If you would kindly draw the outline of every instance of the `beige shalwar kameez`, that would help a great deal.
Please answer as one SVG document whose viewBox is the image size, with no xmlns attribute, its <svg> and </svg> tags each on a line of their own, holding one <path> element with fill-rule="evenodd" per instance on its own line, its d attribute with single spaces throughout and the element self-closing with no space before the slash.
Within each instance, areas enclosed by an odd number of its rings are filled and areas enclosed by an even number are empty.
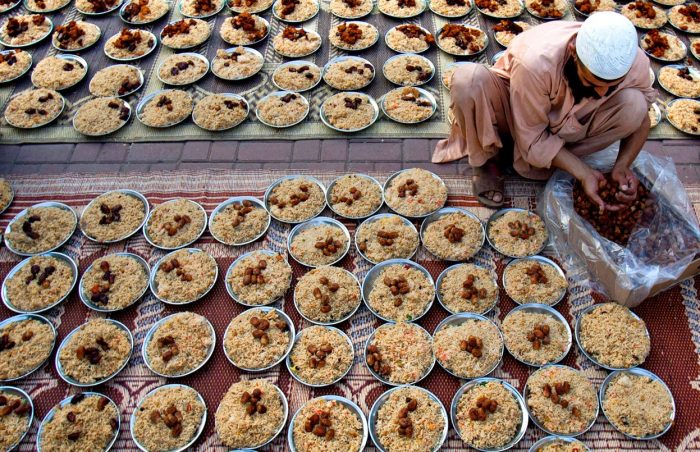
<svg viewBox="0 0 700 452">
<path fill-rule="evenodd" d="M 503 137 L 513 137 L 513 167 L 522 176 L 534 179 L 547 179 L 552 172 L 550 168 L 553 158 L 564 147 L 579 157 L 595 152 L 631 134 L 639 127 L 657 95 L 650 82 L 648 59 L 640 48 L 631 69 L 618 86 L 599 99 L 585 97 L 577 104 L 564 75 L 564 65 L 571 55 L 569 44 L 573 42 L 582 23 L 558 21 L 534 27 L 518 36 L 492 69 L 477 63 L 462 65 L 454 73 L 451 88 L 453 123 L 449 138 L 438 142 L 431 161 L 437 163 L 451 161 L 467 156 L 471 166 L 481 166 L 504 146 Z"/>
</svg>

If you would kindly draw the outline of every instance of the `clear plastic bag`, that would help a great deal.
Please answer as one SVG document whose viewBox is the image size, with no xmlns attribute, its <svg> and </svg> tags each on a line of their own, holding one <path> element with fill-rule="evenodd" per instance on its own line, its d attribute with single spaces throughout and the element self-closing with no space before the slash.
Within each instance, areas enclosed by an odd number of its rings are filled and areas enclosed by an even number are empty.
<svg viewBox="0 0 700 452">
<path fill-rule="evenodd" d="M 634 229 L 626 248 L 604 238 L 585 220 L 574 212 L 572 196 L 575 180 L 570 174 L 559 170 L 555 172 L 548 182 L 538 205 L 540 213 L 547 225 L 558 258 L 568 271 L 574 273 L 582 269 L 587 270 L 593 289 L 602 293 L 621 304 L 631 307 L 636 306 L 649 296 L 652 288 L 658 284 L 677 280 L 700 251 L 700 230 L 693 208 L 677 175 L 672 159 L 656 157 L 642 150 L 632 168 L 657 201 L 656 213 L 647 227 Z M 605 173 L 611 171 L 617 156 L 617 149 L 607 149 L 583 159 L 593 168 Z"/>
</svg>

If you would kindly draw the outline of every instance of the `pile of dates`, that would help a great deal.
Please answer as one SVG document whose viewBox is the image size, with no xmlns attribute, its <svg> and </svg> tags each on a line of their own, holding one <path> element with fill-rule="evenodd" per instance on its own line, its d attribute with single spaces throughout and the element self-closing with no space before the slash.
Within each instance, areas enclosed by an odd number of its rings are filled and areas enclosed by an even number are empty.
<svg viewBox="0 0 700 452">
<path fill-rule="evenodd" d="M 598 205 L 587 196 L 581 184 L 577 182 L 573 191 L 574 211 L 590 223 L 601 236 L 622 246 L 626 246 L 633 231 L 637 229 L 646 227 L 651 223 L 656 211 L 656 202 L 649 190 L 640 183 L 637 190 L 637 196 L 635 200 L 624 204 L 619 201 L 616 196 L 621 190 L 617 182 L 613 180 L 610 174 L 605 174 L 605 180 L 600 182 L 598 194 L 607 205 L 622 205 L 621 209 L 615 211 L 605 210 L 601 211 Z"/>
</svg>

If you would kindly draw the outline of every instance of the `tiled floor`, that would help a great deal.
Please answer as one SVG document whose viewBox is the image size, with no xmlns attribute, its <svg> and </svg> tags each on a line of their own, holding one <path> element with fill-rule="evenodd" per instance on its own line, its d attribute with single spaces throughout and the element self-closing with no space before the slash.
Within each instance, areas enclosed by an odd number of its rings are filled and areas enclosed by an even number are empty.
<svg viewBox="0 0 700 452">
<path fill-rule="evenodd" d="M 68 172 L 120 172 L 207 168 L 266 169 L 307 169 L 349 171 L 394 171 L 402 168 L 419 166 L 443 175 L 456 174 L 469 175 L 468 165 L 462 161 L 454 163 L 437 165 L 430 163 L 430 156 L 437 140 L 420 139 L 367 141 L 350 140 L 260 141 L 220 141 L 214 142 L 196 141 L 180 143 L 97 143 L 0 146 L 0 174 L 46 174 Z M 685 183 L 700 183 L 700 140 L 648 141 L 645 149 L 654 154 L 673 158 L 680 176 Z"/>
</svg>

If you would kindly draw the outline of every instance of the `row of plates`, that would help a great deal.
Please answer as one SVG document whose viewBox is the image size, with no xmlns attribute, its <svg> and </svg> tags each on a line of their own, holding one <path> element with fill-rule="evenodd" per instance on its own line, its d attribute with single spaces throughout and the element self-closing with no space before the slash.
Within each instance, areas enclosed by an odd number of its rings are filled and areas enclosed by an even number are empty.
<svg viewBox="0 0 700 452">
<path fill-rule="evenodd" d="M 457 407 L 459 401 L 464 393 L 474 387 L 492 381 L 502 384 L 505 388 L 509 390 L 520 406 L 522 417 L 517 435 L 506 445 L 500 448 L 492 449 L 481 449 L 477 448 L 477 450 L 504 450 L 512 447 L 519 442 L 527 429 L 528 419 L 528 415 L 535 425 L 549 434 L 556 435 L 560 434 L 544 427 L 530 410 L 525 401 L 529 393 L 529 388 L 527 382 L 523 390 L 523 396 L 513 387 L 504 381 L 493 378 L 485 377 L 481 377 L 470 381 L 459 389 L 452 400 L 450 417 L 453 425 L 458 434 L 462 436 L 456 421 Z M 675 405 L 672 394 L 666 385 L 659 377 L 652 373 L 643 369 L 637 368 L 630 369 L 618 369 L 609 374 L 599 389 L 598 395 L 600 406 L 602 406 L 604 415 L 608 417 L 602 402 L 605 396 L 606 390 L 609 384 L 617 375 L 624 374 L 629 374 L 651 378 L 653 380 L 660 382 L 666 390 L 671 398 L 673 409 L 670 421 L 662 431 L 655 434 L 643 437 L 634 436 L 621 432 L 630 438 L 646 440 L 657 438 L 665 433 L 672 425 L 675 414 Z M 395 387 L 381 395 L 370 411 L 370 423 L 372 428 L 376 422 L 376 414 L 382 403 L 386 401 L 393 391 L 406 387 L 406 385 L 398 385 L 385 381 L 375 374 L 370 367 L 370 372 L 384 383 Z M 473 314 L 463 314 L 449 317 L 439 324 L 436 329 L 437 332 L 446 325 L 464 322 L 466 319 L 478 319 L 484 321 L 491 321 L 483 317 Z M 282 358 L 267 369 L 278 364 L 284 359 L 286 359 L 286 363 L 291 375 L 301 383 L 313 387 L 328 386 L 326 385 L 310 385 L 299 379 L 292 370 L 290 364 L 289 353 L 293 345 L 290 340 L 290 344 Z M 447 414 L 442 404 L 437 397 L 428 392 L 429 396 L 440 405 L 445 422 L 444 431 L 440 442 L 435 450 L 443 443 L 446 437 L 448 429 Z M 153 332 L 167 318 L 162 320 L 152 327 L 147 336 L 144 342 L 143 349 L 143 355 L 145 363 L 150 367 L 145 350 L 148 339 L 152 336 Z M 298 341 L 302 332 L 295 334 L 291 320 L 281 311 L 274 309 L 291 326 L 290 333 L 295 338 L 294 343 Z M 287 418 L 287 404 L 284 394 L 278 389 L 281 399 L 282 399 L 285 413 L 285 421 L 280 427 L 275 436 L 282 430 Z M 213 353 L 216 344 L 213 343 L 208 355 L 203 362 L 198 368 L 180 376 L 188 375 L 197 370 L 207 362 Z M 596 420 L 598 407 L 596 407 L 596 414 L 591 422 L 583 430 L 572 435 L 577 436 L 584 433 L 590 429 Z M 384 450 L 375 432 L 371 430 L 369 433 L 376 445 L 382 450 Z M 56 357 L 56 366 L 61 377 L 70 383 L 75 385 L 64 374 Z M 332 327 L 328 327 L 340 334 L 347 340 L 351 348 L 352 346 L 351 340 L 343 332 Z M 126 327 L 119 322 L 111 321 L 116 325 L 124 330 L 127 335 L 131 338 L 131 335 Z M 289 445 L 295 450 L 292 434 L 292 430 L 290 427 Z M 47 320 L 39 316 L 24 316 L 33 318 L 47 323 L 53 327 Z M 567 367 L 554 364 L 543 366 L 541 370 L 545 370 L 554 367 Z M 365 345 L 365 360 L 366 362 L 367 347 L 374 337 L 374 333 L 367 341 Z M 364 415 L 360 409 L 355 406 L 354 411 L 364 420 Z M 42 425 L 52 418 L 53 410 L 47 414 Z M 421 379 L 428 375 L 434 366 L 435 360 L 433 356 L 433 361 L 429 369 Z M 367 434 L 366 422 L 363 422 L 364 430 L 364 437 L 363 441 L 365 443 Z M 191 445 L 197 439 L 196 435 L 186 446 L 179 450 L 183 450 Z M 346 376 L 350 369 L 346 372 L 331 384 L 339 381 Z M 8 390 L 12 391 L 13 387 L 0 387 L 0 390 Z M 63 346 L 73 333 L 71 333 L 64 340 L 61 345 Z M 123 369 L 119 369 L 116 373 L 105 380 L 106 381 L 112 378 Z M 38 437 L 41 438 L 42 427 L 40 426 Z M 31 400 L 25 393 L 22 393 L 31 404 Z M 133 432 L 133 425 L 134 419 L 132 416 L 131 425 Z M 144 399 L 148 398 L 153 392 L 150 392 Z M 67 401 L 63 401 L 58 405 L 61 406 Z M 296 415 L 292 419 L 293 426 Z M 14 318 L 7 321 L 19 320 Z M 206 406 L 202 398 L 200 401 Z M 268 442 L 274 440 L 273 436 Z M 422 330 L 429 336 L 426 330 Z M 133 339 L 131 339 L 132 345 L 133 349 Z M 33 404 L 32 406 L 32 417 L 33 415 Z M 142 448 L 136 440 L 137 445 Z M 448 368 L 445 370 L 451 373 Z M 103 381 L 95 384 L 102 384 Z M 386 325 L 379 328 L 388 327 Z M 134 412 L 138 412 L 138 407 Z M 275 308 L 266 308 L 269 310 Z M 264 369 L 256 369 L 259 371 Z M 139 404 L 143 403 L 143 399 Z M 215 336 L 212 329 L 212 334 Z M 125 365 L 129 360 L 127 359 Z M 226 355 L 229 360 L 231 359 Z"/>
</svg>

